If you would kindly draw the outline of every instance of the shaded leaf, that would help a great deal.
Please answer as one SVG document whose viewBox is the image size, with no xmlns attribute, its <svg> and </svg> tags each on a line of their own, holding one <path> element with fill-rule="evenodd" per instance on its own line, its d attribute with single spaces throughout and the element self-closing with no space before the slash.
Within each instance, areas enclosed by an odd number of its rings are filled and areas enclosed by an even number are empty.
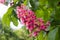
<svg viewBox="0 0 60 40">
<path fill-rule="evenodd" d="M 50 31 L 48 35 L 48 40 L 55 40 L 56 34 L 58 32 L 58 28 L 56 26 L 56 28 Z"/>
</svg>

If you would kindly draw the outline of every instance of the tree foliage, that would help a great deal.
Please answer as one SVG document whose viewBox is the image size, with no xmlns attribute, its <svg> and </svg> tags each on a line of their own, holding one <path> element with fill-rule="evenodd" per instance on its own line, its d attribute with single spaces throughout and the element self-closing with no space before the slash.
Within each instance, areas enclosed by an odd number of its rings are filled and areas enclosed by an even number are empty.
<svg viewBox="0 0 60 40">
<path fill-rule="evenodd" d="M 2 19 L 2 25 L 4 26 L 2 28 L 3 29 L 4 33 L 2 32 L 2 34 L 0 36 L 3 36 L 0 38 L 1 40 L 4 40 L 7 39 L 7 40 L 60 40 L 60 0 L 14 0 L 14 5 L 12 5 L 5 14 Z M 21 28 L 20 31 L 19 30 L 15 32 L 12 32 L 10 28 L 10 22 L 12 21 L 14 25 L 17 26 L 18 25 L 18 19 L 16 14 L 16 12 L 15 12 L 16 10 L 15 9 L 16 9 L 16 6 L 20 5 L 20 4 L 24 3 L 25 5 L 28 6 L 30 9 L 34 11 L 36 16 L 37 16 L 37 18 L 43 18 L 45 20 L 45 22 L 48 20 L 51 22 L 51 25 L 46 29 L 47 31 L 44 32 L 44 31 L 41 31 L 38 36 L 34 38 L 35 37 L 31 38 L 27 36 L 28 35 L 28 31 L 25 29 L 24 30 Z M 25 31 L 27 31 L 27 33 L 25 33 Z M 20 36 L 22 37 L 20 38 Z M 9 28 L 9 31 L 8 28 Z M 14 38 L 17 38 L 17 39 Z M 21 31 L 21 30 L 23 30 Z M 2 34 L 4 34 L 2 35 Z M 11 38 L 9 39 L 9 38 Z M 24 32 L 23 31 L 24 31 Z M 2 38 L 2 39 L 1 38 Z"/>
</svg>

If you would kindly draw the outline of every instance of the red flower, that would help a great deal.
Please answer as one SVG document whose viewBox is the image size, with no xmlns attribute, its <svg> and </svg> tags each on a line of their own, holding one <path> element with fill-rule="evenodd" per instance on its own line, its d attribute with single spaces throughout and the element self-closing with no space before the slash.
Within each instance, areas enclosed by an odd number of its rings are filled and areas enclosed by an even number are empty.
<svg viewBox="0 0 60 40">
<path fill-rule="evenodd" d="M 32 32 L 34 33 L 32 34 L 34 37 L 38 35 L 38 31 L 34 31 L 36 32 Z"/>
<path fill-rule="evenodd" d="M 24 5 L 20 5 L 22 6 L 17 6 L 17 11 L 16 9 L 17 17 L 20 19 L 21 23 L 22 23 L 26 25 L 26 29 L 29 30 L 30 33 L 32 33 L 31 36 L 37 36 L 38 34 L 41 30 L 45 30 L 50 24 L 50 22 L 48 22 L 45 24 L 43 19 L 41 18 L 37 18 L 34 12 L 31 10 L 25 7 L 27 6 Z"/>
</svg>

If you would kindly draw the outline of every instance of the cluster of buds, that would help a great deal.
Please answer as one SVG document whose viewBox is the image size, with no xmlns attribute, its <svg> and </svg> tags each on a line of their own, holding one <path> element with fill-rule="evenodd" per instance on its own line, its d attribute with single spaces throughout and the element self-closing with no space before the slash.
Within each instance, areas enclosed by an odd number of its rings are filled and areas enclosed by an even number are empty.
<svg viewBox="0 0 60 40">
<path fill-rule="evenodd" d="M 29 30 L 30 34 L 31 32 L 30 36 L 37 36 L 38 34 L 41 30 L 45 30 L 50 24 L 50 22 L 45 23 L 43 19 L 41 18 L 37 18 L 34 12 L 26 7 L 26 6 L 22 4 L 23 5 L 17 6 L 16 11 L 17 17 L 20 19 L 21 23 L 25 25 L 27 30 Z"/>
</svg>

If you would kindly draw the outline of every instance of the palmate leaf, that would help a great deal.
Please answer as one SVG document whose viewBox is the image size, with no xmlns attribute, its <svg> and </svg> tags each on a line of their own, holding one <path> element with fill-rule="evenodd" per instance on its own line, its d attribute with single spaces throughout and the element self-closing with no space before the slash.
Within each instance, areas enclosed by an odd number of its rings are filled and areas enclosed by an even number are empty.
<svg viewBox="0 0 60 40">
<path fill-rule="evenodd" d="M 50 31 L 47 38 L 49 39 L 47 40 L 60 40 L 60 26 L 56 26 L 56 28 Z"/>
<path fill-rule="evenodd" d="M 50 10 L 44 10 L 44 16 L 43 16 L 45 21 L 48 21 L 50 19 L 51 13 L 47 12 Z"/>
<path fill-rule="evenodd" d="M 36 13 L 35 13 L 38 18 L 42 17 L 42 19 L 44 14 L 43 10 L 36 10 Z"/>
<path fill-rule="evenodd" d="M 60 22 L 60 7 L 56 9 L 55 14 L 55 18 L 56 24 L 58 24 L 59 26 Z"/>
<path fill-rule="evenodd" d="M 35 10 L 35 15 L 36 13 L 37 18 L 42 18 L 46 21 L 50 20 L 51 12 L 52 12 L 51 8 L 48 8 L 48 1 L 46 0 L 39 0 L 39 7 L 38 5 L 39 9 Z"/>
<path fill-rule="evenodd" d="M 55 10 L 54 20 L 50 23 L 53 25 L 60 25 L 60 7 L 56 7 Z"/>
<path fill-rule="evenodd" d="M 56 33 L 54 33 L 56 30 L 54 30 L 52 31 L 48 34 L 48 40 L 55 40 L 55 35 L 56 35 Z M 54 33 L 54 34 L 53 33 Z"/>
<path fill-rule="evenodd" d="M 35 14 L 37 17 L 38 18 L 42 18 L 46 21 L 48 21 L 50 19 L 51 13 L 47 12 L 50 10 L 44 10 L 40 9 L 42 10 L 36 10 Z"/>
<path fill-rule="evenodd" d="M 18 20 L 13 14 L 11 17 L 11 20 L 15 26 L 18 26 Z"/>
<path fill-rule="evenodd" d="M 11 22 L 10 17 L 12 13 L 13 9 L 13 8 L 10 7 L 6 13 L 4 15 L 2 19 L 2 24 L 5 25 L 10 26 L 10 20 Z"/>
<path fill-rule="evenodd" d="M 58 31 L 56 35 L 55 40 L 60 40 L 60 26 L 58 26 Z"/>
<path fill-rule="evenodd" d="M 12 7 L 10 7 L 6 13 L 4 15 L 2 19 L 2 24 L 7 26 L 11 26 L 10 25 L 11 20 L 16 27 L 18 25 L 18 21 L 16 17 L 17 16 L 13 16 L 17 13 L 14 13 L 14 8 Z"/>
</svg>

